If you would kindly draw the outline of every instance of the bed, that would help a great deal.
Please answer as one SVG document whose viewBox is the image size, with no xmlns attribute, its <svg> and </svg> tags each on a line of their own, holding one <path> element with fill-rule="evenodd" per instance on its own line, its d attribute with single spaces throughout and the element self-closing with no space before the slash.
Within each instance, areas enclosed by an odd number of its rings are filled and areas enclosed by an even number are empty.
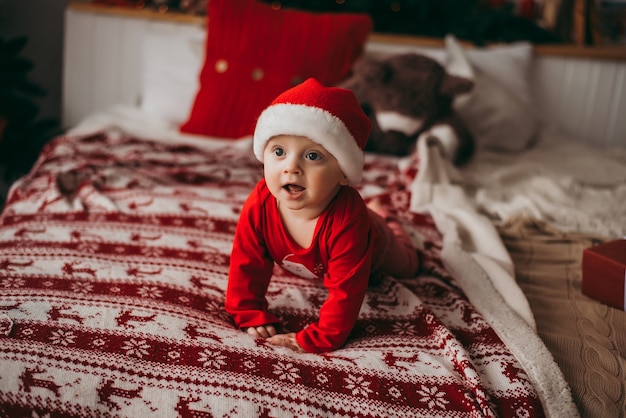
<svg viewBox="0 0 626 418">
<path fill-rule="evenodd" d="M 0 218 L 0 416 L 160 416 L 164 417 L 237 416 L 249 417 L 308 416 L 521 416 L 528 417 L 623 416 L 625 407 L 625 314 L 580 294 L 580 249 L 626 233 L 626 152 L 595 150 L 537 118 L 532 144 L 506 143 L 517 150 L 480 149 L 467 167 L 453 168 L 434 146 L 422 141 L 411 155 L 402 158 L 367 153 L 363 182 L 357 187 L 366 200 L 378 198 L 399 216 L 425 254 L 421 275 L 402 281 L 388 277 L 368 291 L 356 326 L 344 348 L 325 354 L 300 354 L 256 340 L 234 327 L 223 306 L 233 234 L 242 204 L 262 174 L 262 165 L 253 157 L 249 135 L 237 139 L 180 130 L 197 108 L 209 49 L 199 54 L 207 34 L 204 27 L 166 27 L 154 24 L 142 31 L 141 54 L 128 55 L 140 68 L 118 96 L 120 106 L 96 106 L 46 146 L 32 170 L 13 185 Z M 269 304 L 289 329 L 298 330 L 313 320 L 326 295 L 323 286 L 276 268 L 268 293 Z M 520 55 L 532 66 L 532 46 L 518 45 L 494 51 L 467 52 L 474 65 L 504 56 L 517 69 Z M 65 67 L 65 121 L 76 119 L 81 103 L 72 96 L 93 87 Z M 104 39 L 102 15 L 92 26 L 79 9 L 68 10 L 67 35 L 78 28 Z M 417 47 L 367 40 L 366 54 L 392 54 Z M 123 16 L 124 31 L 125 37 L 138 33 Z M 519 104 L 533 98 L 522 93 L 513 112 L 520 118 Z M 91 67 L 107 78 L 106 62 Z M 209 20 L 209 32 L 216 38 L 220 30 Z M 227 103 L 221 100 L 212 109 L 218 114 Z M 66 64 L 77 51 L 66 49 Z M 445 54 L 442 48 L 422 52 Z"/>
</svg>

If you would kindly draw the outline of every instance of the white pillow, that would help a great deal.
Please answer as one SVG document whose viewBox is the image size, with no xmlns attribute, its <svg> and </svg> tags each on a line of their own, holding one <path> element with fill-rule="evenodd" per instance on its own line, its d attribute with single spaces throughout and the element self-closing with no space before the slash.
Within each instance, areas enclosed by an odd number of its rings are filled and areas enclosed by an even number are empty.
<svg viewBox="0 0 626 418">
<path fill-rule="evenodd" d="M 511 152 L 523 150 L 534 141 L 539 125 L 539 121 L 534 112 L 531 101 L 529 76 L 532 60 L 532 46 L 527 43 L 515 44 L 480 50 L 464 50 L 454 37 L 448 36 L 445 41 L 448 54 L 447 69 L 452 74 L 472 78 L 475 84 L 471 92 L 456 98 L 453 105 L 455 110 L 467 125 L 474 138 L 477 148 Z"/>
<path fill-rule="evenodd" d="M 502 46 L 497 46 L 486 49 L 471 49 L 466 51 L 469 61 L 474 68 L 520 99 L 526 104 L 531 105 L 529 81 L 533 55 L 533 49 L 531 44 L 527 42 L 520 42 Z"/>
<path fill-rule="evenodd" d="M 204 29 L 200 27 L 180 25 L 168 23 L 154 23 L 144 32 L 142 56 L 142 97 L 140 107 L 146 113 L 176 127 L 183 123 L 189 115 L 199 83 L 199 73 L 203 62 L 206 33 Z"/>
</svg>

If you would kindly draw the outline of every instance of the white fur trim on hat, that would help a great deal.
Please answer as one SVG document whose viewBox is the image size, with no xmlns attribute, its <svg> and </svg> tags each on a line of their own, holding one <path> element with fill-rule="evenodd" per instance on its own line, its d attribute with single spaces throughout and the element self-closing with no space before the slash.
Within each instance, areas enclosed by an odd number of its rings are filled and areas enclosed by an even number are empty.
<svg viewBox="0 0 626 418">
<path fill-rule="evenodd" d="M 357 185 L 361 180 L 364 161 L 364 154 L 350 132 L 341 119 L 320 108 L 300 104 L 280 103 L 266 108 L 259 116 L 254 134 L 253 151 L 258 160 L 263 162 L 263 155 L 266 144 L 272 137 L 280 135 L 291 135 L 304 136 L 321 145 L 337 159 L 340 167 L 351 185 Z"/>
</svg>

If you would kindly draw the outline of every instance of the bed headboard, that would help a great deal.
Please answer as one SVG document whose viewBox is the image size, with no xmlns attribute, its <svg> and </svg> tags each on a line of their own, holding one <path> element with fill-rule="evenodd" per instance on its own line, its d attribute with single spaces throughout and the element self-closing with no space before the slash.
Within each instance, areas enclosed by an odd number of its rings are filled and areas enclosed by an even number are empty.
<svg viewBox="0 0 626 418">
<path fill-rule="evenodd" d="M 202 54 L 201 48 L 194 49 L 193 45 L 201 45 L 205 35 L 204 18 L 199 17 L 155 19 L 143 13 L 120 13 L 100 12 L 91 7 L 71 7 L 66 10 L 63 81 L 63 127 L 70 128 L 90 114 L 118 104 L 138 105 L 144 96 L 144 40 L 146 36 L 158 36 L 190 46 L 178 59 L 193 61 L 193 54 Z M 552 55 L 536 48 L 531 70 L 531 97 L 543 122 L 555 123 L 584 142 L 603 147 L 626 146 L 626 118 L 622 117 L 626 107 L 626 61 L 623 57 L 601 58 Z M 367 46 L 367 51 L 384 49 L 393 52 L 433 50 L 442 47 L 440 42 L 424 42 L 406 37 L 372 35 Z M 198 68 L 194 67 L 190 69 L 191 77 Z M 175 94 L 191 94 L 188 92 L 179 92 Z"/>
</svg>

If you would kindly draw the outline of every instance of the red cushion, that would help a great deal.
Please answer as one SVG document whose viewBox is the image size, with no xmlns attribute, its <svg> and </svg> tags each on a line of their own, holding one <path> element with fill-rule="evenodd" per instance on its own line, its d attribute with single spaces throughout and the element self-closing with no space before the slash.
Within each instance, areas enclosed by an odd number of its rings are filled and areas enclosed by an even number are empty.
<svg viewBox="0 0 626 418">
<path fill-rule="evenodd" d="M 270 5 L 252 0 L 210 0 L 209 5 L 205 62 L 200 75 L 200 86 L 188 120 L 180 128 L 182 132 L 227 138 L 237 138 L 252 134 L 257 118 L 261 112 L 278 94 L 310 77 L 317 78 L 323 85 L 335 85 L 349 74 L 352 65 L 362 52 L 364 44 L 372 28 L 371 18 L 364 14 L 332 13 L 315 13 L 284 9 L 274 10 Z"/>
</svg>

